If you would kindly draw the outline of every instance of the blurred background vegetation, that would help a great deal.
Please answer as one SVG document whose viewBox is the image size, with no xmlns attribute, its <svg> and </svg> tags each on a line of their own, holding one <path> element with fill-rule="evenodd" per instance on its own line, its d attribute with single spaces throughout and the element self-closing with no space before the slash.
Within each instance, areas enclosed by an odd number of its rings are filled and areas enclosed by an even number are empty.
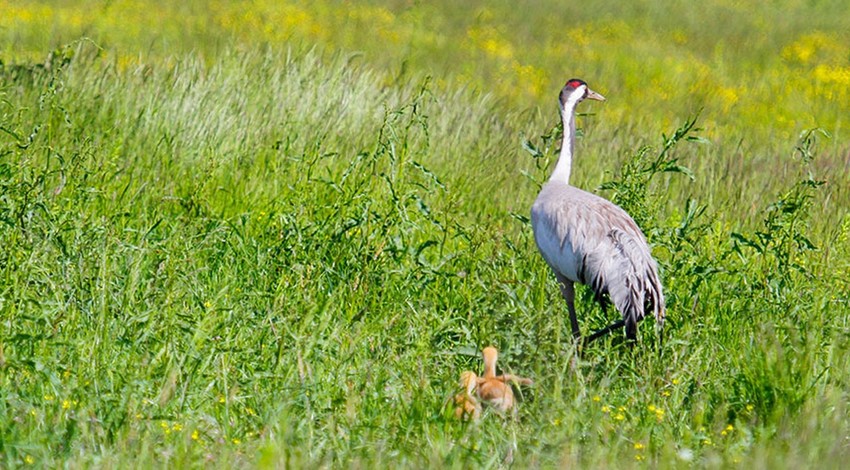
<svg viewBox="0 0 850 470">
<path fill-rule="evenodd" d="M 771 2 L 713 0 L 694 7 L 693 2 L 640 0 L 632 2 L 602 1 L 589 4 L 533 0 L 518 6 L 514 2 L 388 1 L 196 1 L 177 2 L 120 0 L 114 1 L 46 2 L 4 1 L 0 25 L 4 61 L 43 59 L 44 52 L 87 36 L 125 68 L 188 52 L 199 53 L 209 61 L 236 42 L 256 47 L 317 48 L 363 55 L 360 59 L 385 71 L 387 85 L 427 73 L 443 86 L 465 86 L 493 95 L 523 109 L 541 106 L 548 113 L 563 81 L 572 76 L 584 77 L 617 102 L 605 115 L 608 120 L 639 122 L 651 133 L 668 128 L 676 116 L 704 110 L 706 130 L 733 141 L 748 136 L 787 140 L 803 128 L 821 126 L 841 137 L 850 101 L 850 25 L 845 2 L 788 0 Z"/>
</svg>

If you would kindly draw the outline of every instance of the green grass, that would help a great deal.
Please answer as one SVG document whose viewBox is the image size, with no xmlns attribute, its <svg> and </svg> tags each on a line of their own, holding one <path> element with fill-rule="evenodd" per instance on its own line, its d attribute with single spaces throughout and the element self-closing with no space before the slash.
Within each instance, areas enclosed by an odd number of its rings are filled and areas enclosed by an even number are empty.
<svg viewBox="0 0 850 470">
<path fill-rule="evenodd" d="M 710 99 L 691 128 L 699 104 L 663 105 L 640 116 L 629 85 L 638 75 L 624 58 L 589 60 L 584 78 L 609 97 L 605 105 L 584 105 L 574 183 L 623 204 L 646 230 L 662 269 L 669 312 L 663 346 L 657 347 L 653 322 L 642 323 L 640 347 L 630 350 L 612 336 L 576 357 L 563 304 L 551 273 L 537 253 L 527 220 L 529 208 L 557 153 L 555 104 L 537 110 L 526 94 L 457 86 L 468 64 L 430 80 L 441 49 L 423 54 L 403 77 L 382 59 L 367 52 L 365 59 L 305 48 L 247 34 L 221 39 L 202 15 L 203 7 L 191 3 L 184 18 L 164 27 L 175 53 L 152 52 L 127 63 L 133 46 L 115 39 L 108 14 L 87 33 L 94 38 L 59 47 L 75 31 L 56 28 L 56 43 L 42 44 L 25 28 L 6 26 L 8 44 L 29 45 L 41 55 L 5 53 L 0 77 L 0 467 L 253 467 L 312 466 L 497 467 L 513 446 L 514 465 L 556 467 L 837 467 L 850 454 L 848 396 L 850 292 L 850 193 L 840 103 L 805 91 L 790 109 L 791 92 L 777 100 L 783 110 L 820 109 L 790 125 L 763 121 L 769 110 L 744 101 L 736 115 Z M 479 350 L 492 343 L 502 351 L 501 368 L 536 380 L 524 390 L 516 421 L 486 413 L 480 423 L 457 423 L 445 406 L 463 369 L 480 370 Z M 810 30 L 801 17 L 782 23 L 749 58 L 767 71 L 744 87 L 770 89 L 784 67 L 812 67 L 769 59 L 768 44 L 792 44 Z M 642 24 L 666 24 L 666 12 L 636 11 L 625 29 L 594 29 L 592 19 L 582 17 L 588 37 L 609 37 L 608 48 Z M 698 45 L 693 54 L 717 54 L 700 22 L 687 16 L 681 27 Z M 578 303 L 584 332 L 607 323 L 584 288 Z M 830 39 L 842 22 L 825 7 L 810 20 Z M 688 94 L 688 71 L 662 88 L 675 95 Z M 747 36 L 751 17 L 735 22 L 727 17 L 729 37 Z M 325 40 L 352 49 L 352 31 L 341 28 Z M 499 64 L 459 53 L 454 57 L 481 64 L 483 81 Z M 830 66 L 847 67 L 838 61 L 825 38 L 818 49 Z M 462 11 L 419 20 L 462 22 Z M 335 25 L 321 2 L 311 14 Z M 602 10 L 614 26 L 621 11 L 609 5 Z M 546 102 L 553 102 L 559 85 L 547 84 Z M 202 26 L 186 29 L 172 26 L 187 18 Z M 467 26 L 446 28 L 446 34 L 466 34 Z M 825 131 L 801 132 L 813 122 Z M 735 116 L 764 128 L 747 128 Z"/>
</svg>

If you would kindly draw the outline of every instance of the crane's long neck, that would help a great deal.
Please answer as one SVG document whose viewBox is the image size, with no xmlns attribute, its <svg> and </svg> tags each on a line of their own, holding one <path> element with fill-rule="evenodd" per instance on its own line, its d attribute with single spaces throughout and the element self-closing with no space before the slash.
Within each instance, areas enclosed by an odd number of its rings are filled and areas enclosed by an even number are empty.
<svg viewBox="0 0 850 470">
<path fill-rule="evenodd" d="M 575 131 L 575 108 L 579 101 L 577 97 L 570 97 L 564 104 L 561 112 L 563 124 L 563 137 L 559 159 L 549 180 L 562 182 L 569 184 L 574 149 Z"/>
</svg>

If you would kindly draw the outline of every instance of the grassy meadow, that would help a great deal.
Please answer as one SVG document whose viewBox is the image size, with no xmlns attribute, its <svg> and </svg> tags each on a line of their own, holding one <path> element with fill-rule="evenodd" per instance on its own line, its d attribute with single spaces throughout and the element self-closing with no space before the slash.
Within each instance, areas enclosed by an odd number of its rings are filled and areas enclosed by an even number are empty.
<svg viewBox="0 0 850 470">
<path fill-rule="evenodd" d="M 850 20 L 843 1 L 693 2 L 526 2 L 518 9 L 513 2 L 282 2 L 0 1 L 0 468 L 336 467 L 840 468 L 850 453 Z M 555 278 L 536 251 L 528 219 L 531 203 L 554 163 L 559 145 L 557 95 L 566 78 L 581 77 L 609 101 L 583 104 L 572 183 L 622 204 L 643 227 L 659 263 L 669 310 L 661 345 L 652 320 L 641 323 L 639 347 L 628 349 L 615 334 L 577 354 Z M 479 422 L 458 422 L 447 405 L 463 370 L 481 371 L 480 349 L 492 344 L 501 350 L 500 370 L 532 378 L 535 385 L 516 390 L 521 399 L 515 420 L 487 411 Z M 583 287 L 576 302 L 583 332 L 609 323 Z"/>
</svg>

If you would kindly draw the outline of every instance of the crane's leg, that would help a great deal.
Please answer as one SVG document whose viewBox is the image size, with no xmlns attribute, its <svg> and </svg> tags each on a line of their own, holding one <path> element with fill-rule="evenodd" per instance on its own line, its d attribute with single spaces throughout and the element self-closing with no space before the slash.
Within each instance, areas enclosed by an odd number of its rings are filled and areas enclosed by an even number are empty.
<svg viewBox="0 0 850 470">
<path fill-rule="evenodd" d="M 585 344 L 589 343 L 601 337 L 606 335 L 611 332 L 624 326 L 626 322 L 623 320 L 618 320 L 612 324 L 605 327 L 593 333 L 585 339 Z"/>
<path fill-rule="evenodd" d="M 569 312 L 572 331 L 574 338 L 579 339 L 581 336 L 574 304 L 574 299 L 575 295 L 573 282 L 566 278 L 560 275 L 557 275 L 562 296 L 563 296 L 567 304 Z"/>
<path fill-rule="evenodd" d="M 657 326 L 658 338 L 658 351 L 660 357 L 662 353 L 662 351 L 664 336 L 663 325 L 658 327 Z"/>
<path fill-rule="evenodd" d="M 625 325 L 627 340 L 632 343 L 636 342 L 637 336 L 636 338 L 637 332 L 637 322 L 634 318 L 630 318 L 625 321 Z"/>
</svg>

